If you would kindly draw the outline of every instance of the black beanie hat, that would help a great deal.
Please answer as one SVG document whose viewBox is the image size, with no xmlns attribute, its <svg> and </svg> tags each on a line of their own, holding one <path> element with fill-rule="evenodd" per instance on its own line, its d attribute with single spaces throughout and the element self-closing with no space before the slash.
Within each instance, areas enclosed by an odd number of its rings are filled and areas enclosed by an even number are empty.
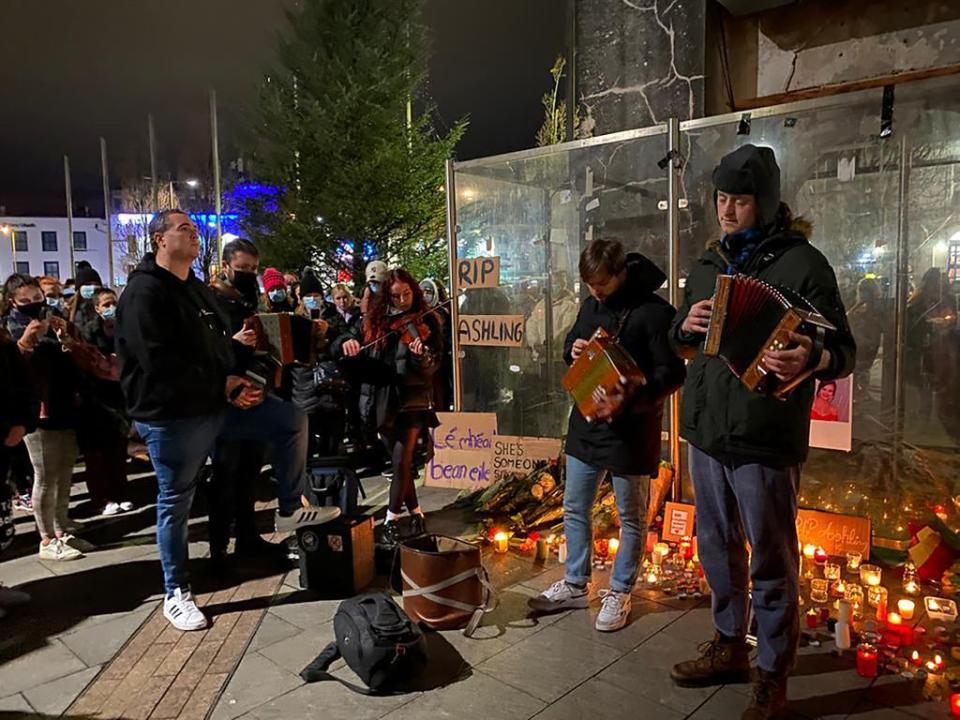
<svg viewBox="0 0 960 720">
<path fill-rule="evenodd" d="M 324 293 L 319 279 L 314 274 L 312 270 L 308 268 L 303 272 L 299 288 L 299 293 L 301 297 L 315 293 Z"/>
<path fill-rule="evenodd" d="M 769 147 L 747 144 L 725 156 L 714 170 L 713 182 L 717 191 L 738 195 L 753 195 L 756 199 L 758 211 L 758 224 L 765 229 L 775 222 L 780 203 L 780 170 L 773 150 Z"/>
<path fill-rule="evenodd" d="M 87 285 L 95 284 L 102 287 L 103 285 L 101 278 L 95 269 L 94 269 L 88 265 L 87 267 L 79 267 L 76 273 L 75 283 L 78 288 Z"/>
</svg>

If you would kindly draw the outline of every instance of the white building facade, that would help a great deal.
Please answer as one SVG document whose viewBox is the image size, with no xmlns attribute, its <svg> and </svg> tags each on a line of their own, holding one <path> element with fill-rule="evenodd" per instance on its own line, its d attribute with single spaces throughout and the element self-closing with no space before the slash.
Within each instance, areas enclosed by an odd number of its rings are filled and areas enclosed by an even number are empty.
<svg viewBox="0 0 960 720">
<path fill-rule="evenodd" d="M 105 285 L 112 285 L 118 278 L 111 279 L 108 255 L 107 224 L 104 218 L 73 218 L 73 237 L 69 237 L 67 217 L 10 217 L 0 216 L 0 277 L 5 278 L 15 271 L 35 276 L 52 276 L 64 281 L 75 276 L 75 267 L 71 267 L 70 246 L 72 241 L 74 264 L 85 260 L 99 273 Z"/>
</svg>

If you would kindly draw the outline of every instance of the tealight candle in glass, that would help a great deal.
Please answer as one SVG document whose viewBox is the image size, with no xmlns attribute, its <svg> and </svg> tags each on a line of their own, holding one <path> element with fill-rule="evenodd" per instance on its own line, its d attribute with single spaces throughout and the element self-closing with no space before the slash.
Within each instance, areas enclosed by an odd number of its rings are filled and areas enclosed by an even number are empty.
<svg viewBox="0 0 960 720">
<path fill-rule="evenodd" d="M 839 564 L 829 562 L 824 565 L 824 577 L 828 580 L 834 581 L 840 579 L 841 569 Z"/>
<path fill-rule="evenodd" d="M 882 569 L 878 566 L 870 564 L 862 564 L 859 569 L 860 584 L 864 586 L 879 586 L 881 583 L 882 573 Z"/>
<path fill-rule="evenodd" d="M 852 573 L 856 573 L 858 571 L 862 561 L 862 553 L 856 552 L 849 552 L 846 554 L 847 566 L 847 570 Z"/>
<path fill-rule="evenodd" d="M 828 597 L 827 593 L 829 580 L 821 578 L 815 578 L 811 580 L 811 587 L 810 598 L 813 603 L 824 603 L 828 601 Z"/>
</svg>

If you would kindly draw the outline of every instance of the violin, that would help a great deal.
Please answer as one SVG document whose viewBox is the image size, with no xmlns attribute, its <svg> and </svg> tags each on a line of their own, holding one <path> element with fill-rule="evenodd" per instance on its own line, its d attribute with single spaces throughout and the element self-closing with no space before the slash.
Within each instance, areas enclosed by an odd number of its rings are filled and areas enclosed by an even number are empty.
<svg viewBox="0 0 960 720">
<path fill-rule="evenodd" d="M 411 312 L 407 312 L 396 316 L 391 319 L 388 328 L 388 332 L 398 334 L 402 343 L 409 345 L 418 339 L 423 343 L 430 337 L 431 329 L 429 325 L 423 321 L 425 314 L 417 315 Z"/>
</svg>

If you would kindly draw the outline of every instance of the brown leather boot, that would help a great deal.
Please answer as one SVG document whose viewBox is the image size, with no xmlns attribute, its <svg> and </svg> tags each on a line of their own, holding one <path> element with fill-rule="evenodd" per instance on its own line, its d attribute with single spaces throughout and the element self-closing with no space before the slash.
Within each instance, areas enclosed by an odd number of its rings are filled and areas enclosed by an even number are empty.
<svg viewBox="0 0 960 720">
<path fill-rule="evenodd" d="M 758 669 L 754 680 L 751 703 L 742 715 L 740 720 L 773 720 L 787 717 L 787 677 L 783 675 L 775 675 L 762 670 Z"/>
<path fill-rule="evenodd" d="M 698 648 L 701 654 L 699 658 L 679 663 L 671 669 L 671 676 L 676 685 L 683 687 L 702 687 L 723 684 L 747 682 L 750 678 L 749 646 L 744 641 L 728 642 L 718 632 L 712 640 L 704 643 Z"/>
</svg>

